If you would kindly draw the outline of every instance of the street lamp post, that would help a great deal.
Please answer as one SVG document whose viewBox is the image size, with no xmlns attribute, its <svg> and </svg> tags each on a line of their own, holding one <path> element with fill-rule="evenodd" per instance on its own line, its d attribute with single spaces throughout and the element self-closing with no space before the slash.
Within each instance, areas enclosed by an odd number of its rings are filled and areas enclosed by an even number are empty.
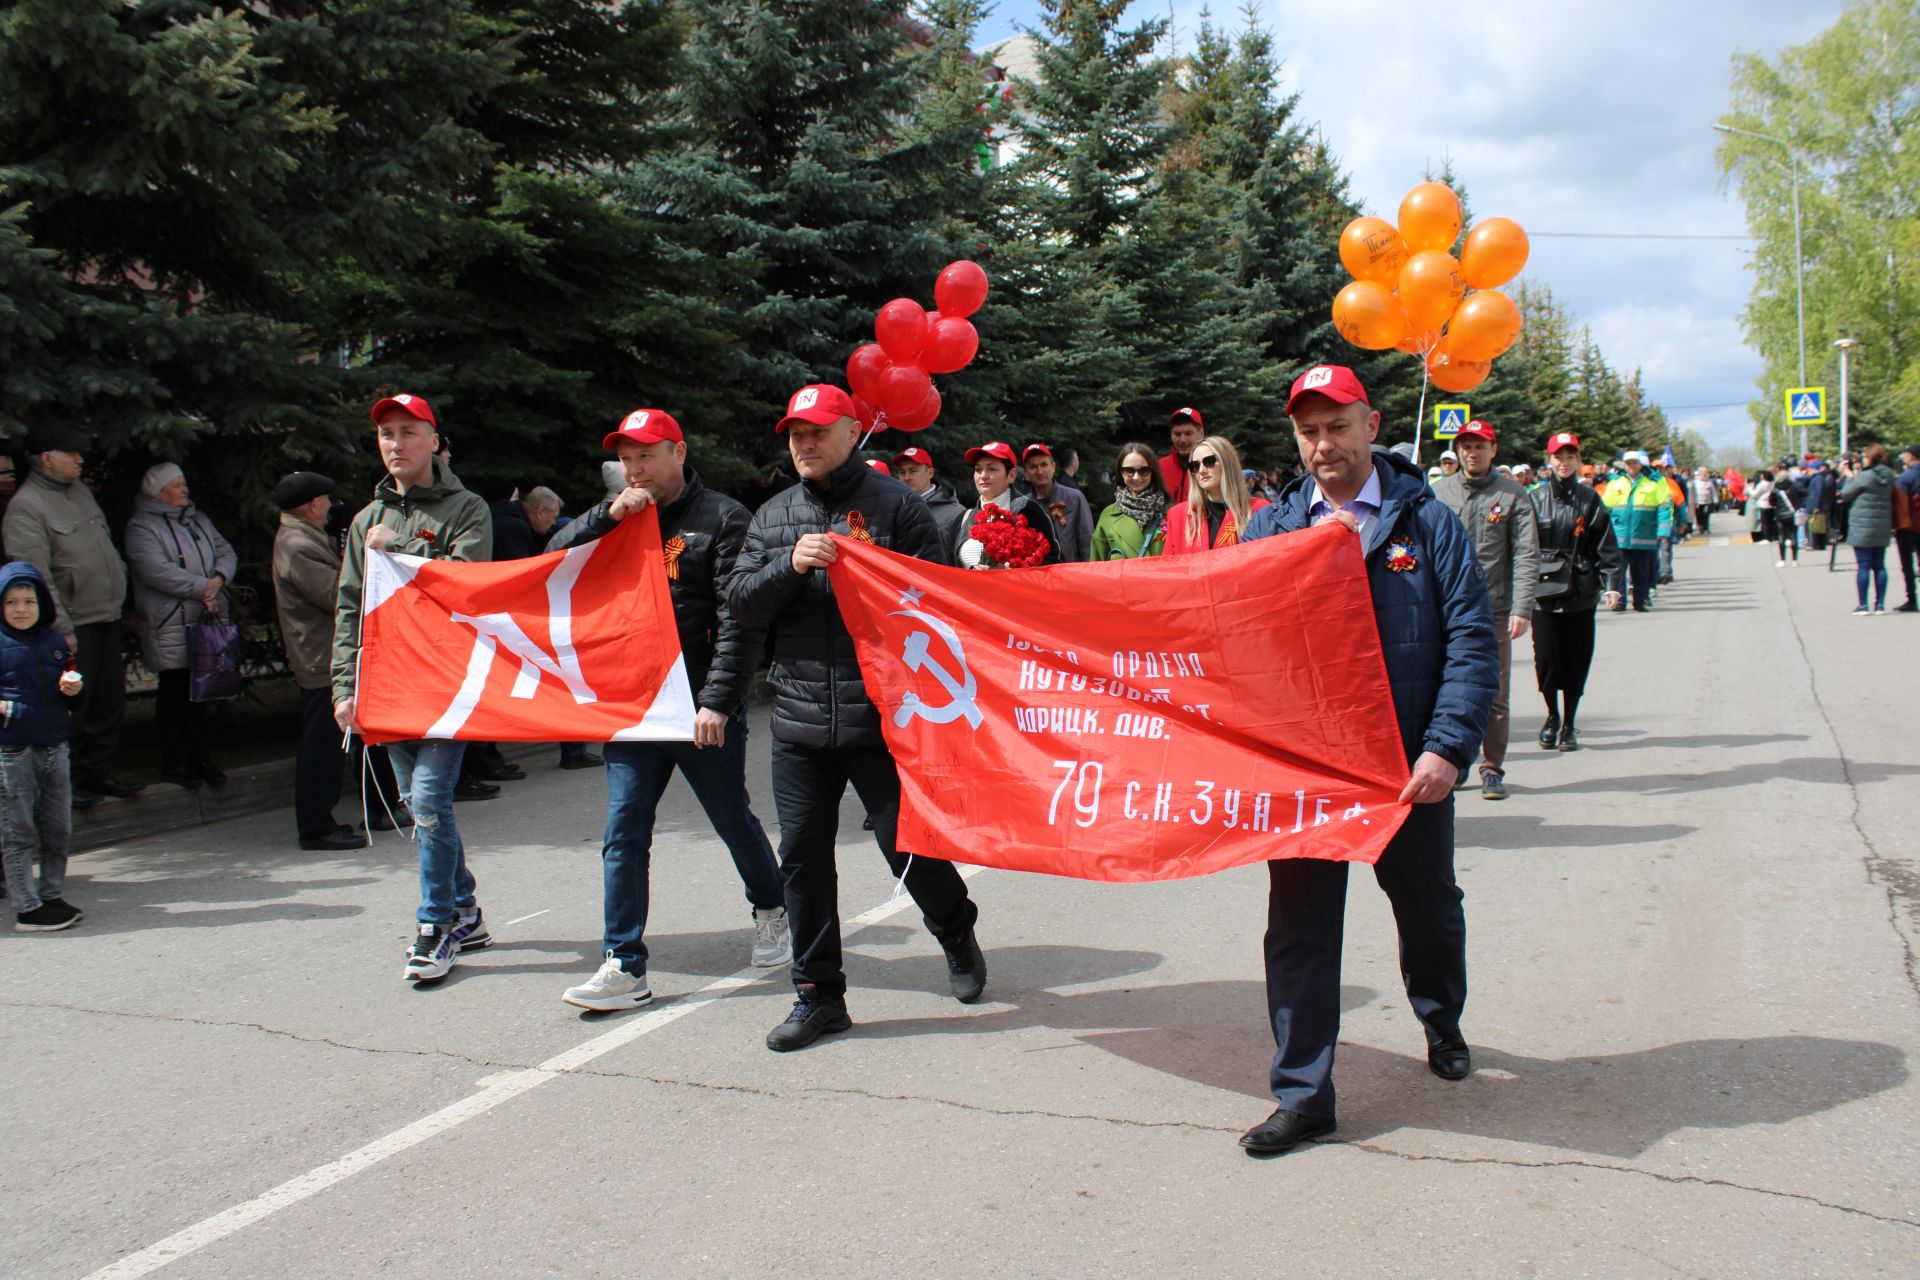
<svg viewBox="0 0 1920 1280">
<path fill-rule="evenodd" d="M 1849 431 L 1849 404 L 1848 353 L 1855 340 L 1844 338 L 1833 343 L 1839 351 L 1840 386 L 1839 391 L 1839 453 L 1844 458 L 1848 453 Z"/>
<path fill-rule="evenodd" d="M 1797 329 L 1799 386 L 1806 386 L 1802 227 L 1798 193 L 1800 160 L 1799 153 L 1786 139 L 1716 123 L 1713 128 L 1724 133 L 1745 136 L 1774 143 L 1784 148 L 1794 162 L 1789 167 L 1791 183 L 1795 249 L 1796 316 Z M 1804 457 L 1808 450 L 1808 427 L 1802 424 L 1799 454 Z"/>
</svg>

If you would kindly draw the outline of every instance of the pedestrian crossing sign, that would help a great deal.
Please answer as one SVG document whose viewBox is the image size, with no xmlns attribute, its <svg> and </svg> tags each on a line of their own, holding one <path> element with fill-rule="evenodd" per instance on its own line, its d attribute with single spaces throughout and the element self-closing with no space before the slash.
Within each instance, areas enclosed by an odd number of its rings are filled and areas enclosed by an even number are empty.
<svg viewBox="0 0 1920 1280">
<path fill-rule="evenodd" d="M 1435 409 L 1435 427 L 1434 438 L 1441 440 L 1453 440 L 1470 418 L 1471 404 L 1461 403 L 1459 404 L 1438 404 Z"/>
<path fill-rule="evenodd" d="M 1789 388 L 1784 394 L 1786 418 L 1788 425 L 1824 425 L 1827 420 L 1825 408 L 1825 386 Z"/>
</svg>

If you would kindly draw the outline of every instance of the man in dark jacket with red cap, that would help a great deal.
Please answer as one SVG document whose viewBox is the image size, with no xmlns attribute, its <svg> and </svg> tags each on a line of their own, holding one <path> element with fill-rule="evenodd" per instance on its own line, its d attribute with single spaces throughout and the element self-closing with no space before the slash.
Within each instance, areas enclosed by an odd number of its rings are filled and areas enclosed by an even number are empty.
<svg viewBox="0 0 1920 1280">
<path fill-rule="evenodd" d="M 850 1029 L 842 967 L 835 850 L 839 804 L 850 781 L 871 818 L 877 844 L 946 953 L 952 993 L 970 1003 L 983 993 L 987 968 L 973 931 L 978 912 L 951 862 L 905 856 L 895 847 L 900 789 L 896 769 L 825 571 L 839 555 L 832 534 L 843 534 L 938 564 L 946 562 L 936 521 L 923 500 L 905 485 L 866 466 L 854 449 L 862 430 L 851 397 L 837 386 L 811 385 L 796 391 L 776 429 L 786 432 L 799 483 L 777 494 L 754 514 L 727 590 L 728 605 L 738 626 L 774 630 L 770 683 L 774 692 L 772 774 L 781 835 L 779 853 L 792 941 L 796 1002 L 788 1019 L 767 1035 L 768 1047 L 779 1052 L 807 1047 L 822 1035 Z"/>
<path fill-rule="evenodd" d="M 1408 999 L 1427 1036 L 1429 1068 L 1444 1079 L 1460 1080 L 1471 1072 L 1471 1058 L 1459 1025 L 1466 994 L 1465 919 L 1453 866 L 1453 788 L 1459 772 L 1475 757 L 1498 683 L 1498 646 L 1489 599 L 1464 528 L 1411 463 L 1373 445 L 1380 421 L 1357 377 L 1345 367 L 1321 365 L 1308 370 L 1294 383 L 1287 407 L 1307 474 L 1289 485 L 1278 502 L 1253 514 L 1244 539 L 1294 532 L 1334 518 L 1358 530 L 1383 654 L 1411 777 L 1400 799 L 1413 805 L 1406 822 L 1375 864 L 1376 878 L 1393 903 Z M 1254 1154 L 1281 1153 L 1336 1127 L 1332 1069 L 1339 1022 L 1339 985 L 1348 864 L 1311 859 L 1271 860 L 1269 918 L 1265 949 L 1268 1003 L 1277 1049 L 1269 1081 L 1278 1106 L 1268 1120 L 1243 1134 L 1241 1145 Z"/>
</svg>

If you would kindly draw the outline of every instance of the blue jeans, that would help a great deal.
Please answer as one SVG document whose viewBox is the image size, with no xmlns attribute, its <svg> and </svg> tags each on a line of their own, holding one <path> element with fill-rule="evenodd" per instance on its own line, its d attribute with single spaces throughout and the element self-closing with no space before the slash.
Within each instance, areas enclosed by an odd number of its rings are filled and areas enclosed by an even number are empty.
<svg viewBox="0 0 1920 1280">
<path fill-rule="evenodd" d="M 17 915 L 29 912 L 62 895 L 70 841 L 71 803 L 68 744 L 0 748 L 0 838 L 7 888 Z M 32 873 L 35 860 L 40 864 L 37 881 Z"/>
<path fill-rule="evenodd" d="M 782 883 L 769 839 L 751 808 L 745 782 L 747 724 L 743 708 L 730 717 L 721 747 L 698 749 L 690 743 L 608 743 L 604 751 L 608 791 L 608 813 L 603 856 L 604 951 L 616 957 L 629 974 L 644 975 L 649 954 L 643 938 L 648 915 L 651 842 L 658 804 L 677 766 L 732 857 L 752 907 L 766 911 L 783 905 Z"/>
<path fill-rule="evenodd" d="M 401 796 L 416 823 L 421 901 L 417 913 L 418 922 L 452 924 L 459 913 L 475 906 L 476 881 L 467 866 L 464 849 L 453 815 L 453 791 L 458 781 L 467 743 L 449 740 L 419 740 L 386 745 Z"/>
<path fill-rule="evenodd" d="M 1859 608 L 1868 607 L 1869 584 L 1874 588 L 1875 608 L 1884 607 L 1889 579 L 1886 564 L 1886 546 L 1853 548 L 1856 565 L 1856 584 Z"/>
</svg>

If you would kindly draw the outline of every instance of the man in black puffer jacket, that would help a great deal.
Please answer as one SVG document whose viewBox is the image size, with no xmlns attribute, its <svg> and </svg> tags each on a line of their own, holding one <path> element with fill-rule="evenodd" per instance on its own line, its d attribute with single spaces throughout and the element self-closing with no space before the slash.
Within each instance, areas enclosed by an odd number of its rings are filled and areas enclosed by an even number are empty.
<svg viewBox="0 0 1920 1280">
<path fill-rule="evenodd" d="M 937 564 L 945 561 L 937 524 L 921 498 L 899 482 L 868 467 L 854 452 L 860 429 L 851 397 L 837 386 L 813 385 L 797 391 L 777 429 L 785 431 L 800 483 L 780 493 L 756 511 L 727 590 L 729 607 L 741 627 L 775 629 L 771 678 L 774 694 L 772 774 L 782 835 L 780 859 L 794 952 L 792 973 L 798 997 L 791 1015 L 766 1038 L 776 1052 L 802 1048 L 825 1034 L 849 1029 L 841 955 L 835 850 L 839 804 L 850 781 L 873 821 L 876 842 L 947 954 L 952 992 L 965 1003 L 980 998 L 987 970 L 973 931 L 977 912 L 958 873 L 948 861 L 903 856 L 895 847 L 900 787 L 895 767 L 825 570 L 838 556 L 831 534 L 840 533 Z"/>
<path fill-rule="evenodd" d="M 748 515 L 743 505 L 706 487 L 689 464 L 679 423 L 662 410 L 642 409 L 630 413 L 602 445 L 617 452 L 629 487 L 558 532 L 549 550 L 592 542 L 649 504 L 657 505 L 668 583 L 687 677 L 697 704 L 694 743 L 616 742 L 607 744 L 608 817 L 603 850 L 604 962 L 593 978 L 564 992 L 563 1001 L 592 1010 L 630 1009 L 650 1002 L 644 932 L 648 914 L 650 847 L 657 806 L 675 768 L 679 769 L 731 854 L 753 913 L 756 932 L 751 964 L 768 968 L 786 962 L 790 954 L 782 887 L 770 842 L 751 807 L 745 783 L 746 721 L 744 701 L 764 638 L 765 626 L 740 625 L 720 598 L 746 534 Z"/>
</svg>

